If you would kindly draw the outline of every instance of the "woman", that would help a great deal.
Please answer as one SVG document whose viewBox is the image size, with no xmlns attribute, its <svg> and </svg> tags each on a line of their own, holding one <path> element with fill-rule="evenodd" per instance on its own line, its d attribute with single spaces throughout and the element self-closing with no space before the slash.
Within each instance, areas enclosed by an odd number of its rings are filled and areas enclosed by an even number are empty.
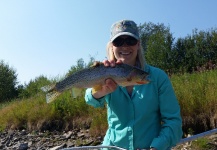
<svg viewBox="0 0 217 150">
<path fill-rule="evenodd" d="M 180 108 L 171 83 L 166 73 L 160 69 L 149 65 L 145 63 L 141 43 L 137 26 L 132 20 L 121 20 L 112 25 L 111 30 L 111 39 L 107 46 L 108 58 L 110 59 L 103 62 L 105 66 L 115 66 L 116 63 L 124 63 L 139 67 L 149 73 L 150 83 L 142 85 L 123 87 L 118 86 L 112 79 L 107 79 L 101 90 L 93 94 L 92 93 L 92 88 L 86 89 L 85 99 L 87 103 L 95 107 L 103 107 L 105 102 L 107 102 L 108 124 L 108 128 L 102 145 L 111 146 L 116 146 L 131 150 L 138 149 L 166 150 L 171 149 L 182 137 L 182 122 L 180 112 Z"/>
</svg>

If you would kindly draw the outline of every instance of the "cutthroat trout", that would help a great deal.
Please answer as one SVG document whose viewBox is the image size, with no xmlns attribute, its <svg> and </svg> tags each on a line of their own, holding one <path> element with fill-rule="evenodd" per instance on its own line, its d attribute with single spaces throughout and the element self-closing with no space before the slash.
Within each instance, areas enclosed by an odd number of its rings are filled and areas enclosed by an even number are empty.
<svg viewBox="0 0 217 150">
<path fill-rule="evenodd" d="M 91 67 L 81 70 L 72 74 L 63 80 L 59 82 L 52 86 L 47 86 L 40 88 L 44 91 L 47 92 L 46 97 L 47 104 L 48 103 L 52 101 L 64 91 L 72 88 L 72 94 L 74 98 L 78 96 L 82 89 L 87 88 L 93 88 L 92 91 L 93 93 L 96 92 L 101 89 L 103 84 L 105 84 L 105 80 L 109 78 L 114 80 L 119 86 L 123 86 L 123 87 L 127 86 L 143 84 L 147 84 L 149 82 L 148 77 L 148 73 L 136 67 L 125 64 L 116 64 L 115 67 L 105 67 L 104 64 L 103 64 L 99 62 L 95 62 Z"/>
</svg>

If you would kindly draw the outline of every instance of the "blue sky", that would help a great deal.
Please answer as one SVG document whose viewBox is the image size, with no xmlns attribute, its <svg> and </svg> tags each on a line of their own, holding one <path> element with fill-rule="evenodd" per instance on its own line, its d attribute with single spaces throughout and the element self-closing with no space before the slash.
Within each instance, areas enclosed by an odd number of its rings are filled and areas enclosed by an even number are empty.
<svg viewBox="0 0 217 150">
<path fill-rule="evenodd" d="M 82 57 L 87 64 L 91 55 L 97 60 L 102 61 L 106 58 L 105 48 L 110 36 L 110 28 L 113 23 L 122 19 L 129 19 L 133 20 L 138 24 L 142 24 L 146 22 L 158 23 L 162 23 L 166 26 L 169 26 L 171 32 L 175 38 L 182 37 L 192 34 L 192 30 L 196 28 L 199 30 L 206 30 L 217 27 L 217 1 L 215 0 L 164 0 L 89 0 L 0 0 L 0 60 L 3 60 L 16 70 L 20 84 L 28 83 L 30 80 L 42 75 L 52 78 L 65 75 L 72 65 L 76 65 L 76 61 Z"/>
</svg>

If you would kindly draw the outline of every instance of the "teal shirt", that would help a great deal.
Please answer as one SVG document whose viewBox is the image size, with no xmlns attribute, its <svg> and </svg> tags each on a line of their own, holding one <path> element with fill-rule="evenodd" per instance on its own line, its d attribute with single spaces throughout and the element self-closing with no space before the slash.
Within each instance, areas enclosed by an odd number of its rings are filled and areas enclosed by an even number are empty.
<svg viewBox="0 0 217 150">
<path fill-rule="evenodd" d="M 146 65 L 145 69 L 149 74 L 150 83 L 143 85 L 138 85 L 134 86 L 133 91 L 130 97 L 125 87 L 118 86 L 118 88 L 112 93 L 107 95 L 101 99 L 97 100 L 92 96 L 91 92 L 91 88 L 86 90 L 85 99 L 88 104 L 97 107 L 103 107 L 105 102 L 107 102 L 107 109 L 108 129 L 104 138 L 103 145 L 110 146 L 118 146 L 130 150 L 154 147 L 158 150 L 167 150 L 176 145 L 177 142 L 179 142 L 182 136 L 182 121 L 180 113 L 180 108 L 171 83 L 166 73 L 160 69 L 147 65 Z"/>
</svg>

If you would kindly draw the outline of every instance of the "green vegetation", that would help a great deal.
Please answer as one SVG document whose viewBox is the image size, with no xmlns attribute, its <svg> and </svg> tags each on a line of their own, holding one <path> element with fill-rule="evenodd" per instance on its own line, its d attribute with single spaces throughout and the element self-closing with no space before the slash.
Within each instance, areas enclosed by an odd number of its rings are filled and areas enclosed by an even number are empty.
<svg viewBox="0 0 217 150">
<path fill-rule="evenodd" d="M 11 102 L 0 109 L 0 114 L 1 118 L 0 123 L 0 130 L 3 130 L 7 128 L 14 129 L 42 130 L 68 130 L 74 128 L 89 128 L 92 122 L 93 125 L 91 129 L 94 136 L 94 131 L 97 128 L 101 128 L 96 134 L 103 134 L 105 130 L 100 130 L 102 129 L 106 129 L 105 123 L 107 125 L 106 121 L 106 117 L 105 109 L 95 109 L 91 106 L 87 105 L 83 98 L 77 99 L 73 99 L 71 96 L 70 91 L 67 91 L 57 98 L 54 102 L 47 104 L 45 101 L 45 94 L 40 94 L 34 97 L 26 99 L 20 99 Z M 96 122 L 102 122 L 101 126 Z M 103 112 L 105 114 L 103 117 Z"/>
<path fill-rule="evenodd" d="M 186 147 L 188 148 L 183 148 L 183 145 L 180 145 L 176 146 L 176 150 L 182 150 L 184 149 L 188 150 L 186 149 L 199 150 L 212 150 L 216 149 L 214 144 L 213 146 L 210 142 L 210 141 L 209 137 L 203 137 L 201 138 L 200 138 L 196 140 L 185 143 L 185 147 Z"/>
<path fill-rule="evenodd" d="M 184 73 L 188 73 L 199 72 L 207 70 L 212 70 L 217 68 L 216 64 L 217 56 L 217 28 L 212 28 L 205 31 L 199 31 L 196 29 L 193 30 L 192 35 L 187 35 L 186 37 L 182 38 L 175 39 L 169 28 L 163 24 L 156 24 L 149 22 L 150 23 L 145 23 L 138 26 L 142 41 L 141 42 L 144 49 L 144 56 L 148 64 L 158 67 L 166 71 L 169 75 L 173 74 Z M 36 88 L 38 84 L 45 83 L 44 81 L 45 79 L 47 83 L 52 82 L 42 75 L 35 79 L 36 80 L 31 80 L 28 84 L 24 85 L 20 85 L 17 81 L 17 75 L 16 71 L 3 61 L 0 60 L 0 102 L 6 101 L 17 98 L 25 98 L 30 97 L 36 94 L 41 90 Z M 77 65 L 71 67 L 65 76 L 67 76 L 77 71 L 89 66 L 96 60 L 90 56 L 90 60 L 88 64 L 85 64 L 82 58 L 77 61 Z"/>
<path fill-rule="evenodd" d="M 2 102 L 17 97 L 17 91 L 15 85 L 16 87 L 17 81 L 16 81 L 17 79 L 17 75 L 15 69 L 11 67 L 6 63 L 5 62 L 0 60 L 0 102 Z"/>
<path fill-rule="evenodd" d="M 206 130 L 214 128 L 216 128 L 217 118 L 217 70 L 213 71 L 206 71 L 202 73 L 198 73 L 179 75 L 174 75 L 172 78 L 173 85 L 176 92 L 176 94 L 179 100 L 182 111 L 183 124 L 183 128 L 185 132 L 189 132 L 189 129 L 195 133 L 199 133 Z"/>
<path fill-rule="evenodd" d="M 0 115 L 2 119 L 0 121 L 0 129 L 2 130 L 6 128 L 18 129 L 41 130 L 60 130 L 81 127 L 87 128 L 90 127 L 90 131 L 92 135 L 96 136 L 104 133 L 107 128 L 106 115 L 106 108 L 94 108 L 86 104 L 86 103 L 83 97 L 75 99 L 71 98 L 71 91 L 66 91 L 53 102 L 48 104 L 45 101 L 45 93 L 40 93 L 30 98 L 18 99 L 14 101 L 7 103 L 2 103 L 0 111 Z M 187 133 L 194 134 L 208 130 L 216 127 L 217 119 L 217 90 L 216 92 L 217 86 L 217 70 L 213 71 L 209 71 L 201 73 L 188 74 L 180 75 L 176 75 L 172 76 L 171 80 L 173 84 L 175 90 L 181 107 L 181 111 L 183 119 L 183 129 L 187 135 Z"/>
<path fill-rule="evenodd" d="M 204 70 L 216 68 L 217 52 L 217 29 L 212 28 L 206 31 L 198 31 L 198 29 L 194 29 L 191 36 L 190 34 L 183 38 L 179 38 L 175 39 L 172 34 L 169 27 L 167 27 L 163 24 L 156 24 L 149 22 L 151 23 L 145 23 L 139 26 L 140 32 L 141 34 L 142 44 L 144 48 L 146 61 L 151 65 L 156 66 L 170 73 L 187 73 L 185 72 L 191 73 L 195 71 L 199 71 Z"/>
<path fill-rule="evenodd" d="M 210 146 L 206 144 L 210 141 L 206 138 L 201 138 L 197 140 L 192 142 L 192 148 L 199 150 L 204 150 L 211 149 L 211 146 Z"/>
<path fill-rule="evenodd" d="M 192 34 L 182 38 L 175 39 L 170 31 L 170 28 L 161 24 L 145 23 L 139 26 L 140 33 L 145 54 L 146 61 L 151 65 L 156 66 L 166 71 L 170 76 L 181 107 L 181 112 L 183 120 L 183 129 L 185 134 L 196 134 L 217 127 L 217 69 L 216 65 L 217 61 L 217 29 L 210 29 L 206 31 L 199 31 L 195 28 Z M 44 130 L 68 130 L 74 128 L 90 128 L 90 134 L 93 136 L 104 135 L 107 128 L 106 108 L 94 108 L 86 104 L 83 97 L 75 99 L 71 98 L 71 91 L 65 92 L 52 103 L 47 104 L 45 98 L 45 93 L 41 92 L 41 87 L 57 82 L 63 77 L 56 79 L 48 79 L 42 75 L 32 80 L 28 84 L 20 85 L 17 81 L 17 74 L 15 70 L 3 61 L 0 60 L 0 131 L 8 128 L 13 129 Z M 96 60 L 90 56 L 90 62 L 86 65 L 82 58 L 77 61 L 77 65 L 71 67 L 66 75 L 67 76 L 79 70 L 89 66 Z M 206 147 L 206 140 L 202 139 L 192 143 L 198 150 Z"/>
</svg>

